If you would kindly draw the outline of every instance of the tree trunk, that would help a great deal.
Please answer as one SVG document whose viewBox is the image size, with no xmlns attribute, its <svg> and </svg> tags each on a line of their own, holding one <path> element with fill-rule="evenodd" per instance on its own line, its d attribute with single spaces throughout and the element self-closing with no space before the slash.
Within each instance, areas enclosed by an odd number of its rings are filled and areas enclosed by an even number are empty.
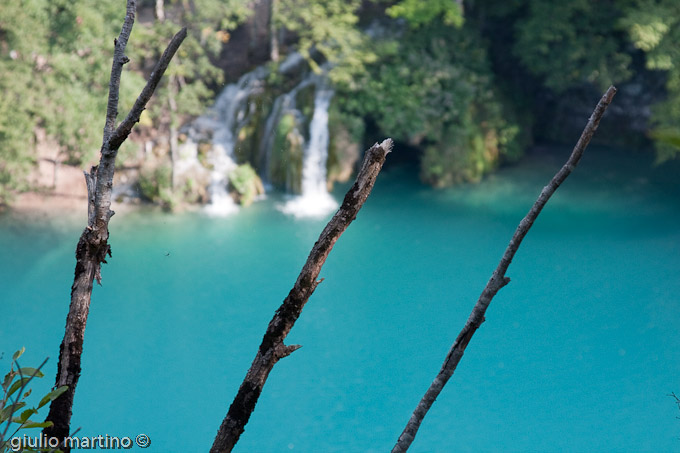
<svg viewBox="0 0 680 453">
<path fill-rule="evenodd" d="M 44 430 L 46 436 L 61 439 L 70 435 L 70 423 L 75 391 L 81 372 L 81 357 L 83 349 L 84 333 L 89 313 L 93 281 L 101 282 L 100 268 L 111 251 L 108 241 L 109 235 L 108 224 L 114 213 L 110 208 L 115 162 L 118 149 L 130 133 L 134 124 L 138 122 L 140 116 L 177 49 L 186 36 L 186 28 L 176 34 L 152 73 L 147 84 L 124 121 L 116 129 L 115 124 L 118 111 L 119 85 L 123 66 L 130 60 L 125 55 L 125 49 L 134 21 L 136 9 L 136 0 L 128 0 L 126 15 L 120 35 L 114 42 L 114 56 L 109 86 L 109 96 L 99 165 L 94 167 L 85 175 L 88 192 L 88 223 L 77 245 L 75 274 L 71 292 L 71 301 L 57 367 L 56 387 L 67 385 L 69 390 L 51 403 L 47 420 L 52 422 L 53 426 Z M 61 447 L 64 452 L 69 452 L 71 448 Z"/>
<path fill-rule="evenodd" d="M 302 310 L 316 288 L 321 281 L 317 280 L 322 267 L 334 244 L 354 219 L 369 195 L 388 154 L 393 146 L 391 139 L 387 139 L 380 144 L 376 144 L 367 151 L 361 168 L 354 184 L 347 193 L 341 206 L 322 232 L 318 240 L 314 245 L 292 289 L 275 314 L 269 325 L 253 362 L 227 414 L 220 427 L 210 452 L 215 453 L 230 452 L 238 440 L 254 409 L 269 374 L 277 362 L 302 346 L 298 345 L 285 346 L 284 340 L 301 314 Z"/>
</svg>

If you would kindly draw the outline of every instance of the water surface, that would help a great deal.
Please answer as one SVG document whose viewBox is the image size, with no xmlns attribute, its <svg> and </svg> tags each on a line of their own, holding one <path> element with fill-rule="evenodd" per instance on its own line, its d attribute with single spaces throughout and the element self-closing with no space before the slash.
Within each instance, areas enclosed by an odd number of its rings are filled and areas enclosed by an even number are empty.
<svg viewBox="0 0 680 453">
<path fill-rule="evenodd" d="M 593 147 L 537 220 L 507 273 L 513 281 L 498 294 L 454 375 L 425 420 L 411 452 L 492 451 L 680 451 L 680 413 L 667 393 L 680 391 L 680 201 L 679 165 L 651 167 L 651 157 L 631 152 Z M 407 168 L 386 168 L 363 210 L 337 244 L 322 271 L 324 278 L 286 342 L 304 347 L 276 365 L 236 452 L 389 452 L 412 411 L 433 378 L 519 222 L 569 150 L 530 154 L 520 165 L 502 170 L 479 184 L 438 191 L 422 186 Z M 151 452 L 207 451 L 254 355 L 271 316 L 286 295 L 327 219 L 295 219 L 275 209 L 284 199 L 274 196 L 228 218 L 212 218 L 196 213 L 171 215 L 149 210 L 116 215 L 111 222 L 112 257 L 103 269 L 103 286 L 95 288 L 86 335 L 82 375 L 76 395 L 73 422 L 84 435 L 151 436 Z M 85 219 L 45 219 L 29 222 L 6 215 L 0 217 L 0 347 L 3 370 L 12 351 L 26 345 L 25 365 L 37 365 L 46 355 L 52 358 L 35 392 L 45 392 L 53 383 L 73 275 L 75 245 Z M 334 195 L 341 201 L 342 187 Z"/>
</svg>

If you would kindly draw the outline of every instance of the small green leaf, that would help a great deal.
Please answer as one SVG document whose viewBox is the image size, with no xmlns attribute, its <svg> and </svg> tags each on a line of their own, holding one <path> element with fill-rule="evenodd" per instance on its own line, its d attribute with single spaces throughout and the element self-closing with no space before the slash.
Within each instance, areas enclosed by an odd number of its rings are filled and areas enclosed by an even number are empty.
<svg viewBox="0 0 680 453">
<path fill-rule="evenodd" d="M 13 355 L 13 361 L 16 361 L 25 351 L 25 347 L 22 347 L 20 350 L 16 351 Z"/>
<path fill-rule="evenodd" d="M 29 367 L 24 367 L 17 371 L 24 376 L 32 377 L 36 377 L 40 378 L 44 377 L 44 374 L 39 370 L 35 368 Z"/>
<path fill-rule="evenodd" d="M 27 389 L 29 390 L 25 392 L 23 396 L 24 399 L 28 397 L 32 392 L 32 389 Z"/>
<path fill-rule="evenodd" d="M 35 409 L 29 409 L 24 411 L 23 411 L 20 417 L 21 423 L 23 423 L 27 421 L 31 415 L 36 414 L 37 414 L 37 410 Z"/>
<path fill-rule="evenodd" d="M 16 380 L 9 389 L 8 393 L 7 394 L 8 398 L 10 396 L 19 389 L 26 385 L 31 378 L 29 377 L 24 377 L 24 378 Z"/>
<path fill-rule="evenodd" d="M 21 402 L 16 404 L 11 404 L 0 411 L 0 423 L 4 422 L 5 421 L 10 418 L 10 416 L 26 405 L 26 403 L 25 402 Z"/>
<path fill-rule="evenodd" d="M 16 372 L 12 371 L 11 371 L 6 375 L 5 376 L 2 385 L 2 389 L 6 391 L 9 386 L 16 375 Z"/>
<path fill-rule="evenodd" d="M 43 397 L 40 402 L 38 406 L 38 409 L 42 407 L 51 401 L 53 401 L 61 395 L 68 390 L 68 386 L 62 386 L 52 391 Z"/>
<path fill-rule="evenodd" d="M 53 422 L 49 421 L 43 422 L 35 422 L 29 421 L 22 427 L 27 429 L 32 428 L 46 428 L 51 427 L 53 426 Z"/>
</svg>

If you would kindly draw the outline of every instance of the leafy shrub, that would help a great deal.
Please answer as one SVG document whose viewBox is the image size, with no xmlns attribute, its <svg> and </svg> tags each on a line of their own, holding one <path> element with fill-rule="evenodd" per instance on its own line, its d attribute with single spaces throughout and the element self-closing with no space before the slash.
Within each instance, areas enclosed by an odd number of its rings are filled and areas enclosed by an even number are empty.
<svg viewBox="0 0 680 453">
<path fill-rule="evenodd" d="M 25 367 L 20 367 L 18 360 L 25 350 L 23 348 L 13 354 L 10 370 L 5 376 L 2 382 L 2 400 L 0 400 L 0 451 L 16 451 L 16 446 L 12 440 L 20 430 L 51 427 L 53 422 L 35 422 L 29 418 L 38 414 L 38 410 L 57 398 L 67 390 L 69 386 L 62 386 L 50 392 L 41 399 L 37 407 L 23 409 L 27 406 L 26 399 L 32 394 L 28 386 L 33 379 L 45 377 L 40 370 L 47 360 L 37 368 Z M 21 451 L 35 451 L 27 448 Z"/>
</svg>

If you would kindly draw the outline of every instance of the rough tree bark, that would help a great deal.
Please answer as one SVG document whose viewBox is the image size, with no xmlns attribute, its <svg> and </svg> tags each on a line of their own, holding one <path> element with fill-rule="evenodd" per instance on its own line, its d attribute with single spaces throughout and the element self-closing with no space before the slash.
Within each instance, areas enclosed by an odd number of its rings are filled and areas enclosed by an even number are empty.
<svg viewBox="0 0 680 453">
<path fill-rule="evenodd" d="M 136 0 L 128 0 L 126 16 L 119 37 L 114 40 L 114 54 L 109 86 L 108 104 L 99 165 L 92 167 L 90 173 L 85 173 L 88 195 L 88 223 L 77 244 L 75 274 L 71 292 L 71 301 L 66 322 L 65 334 L 61 345 L 55 387 L 69 385 L 68 391 L 51 403 L 47 421 L 53 422 L 53 426 L 44 430 L 46 436 L 61 439 L 69 435 L 70 423 L 75 391 L 81 370 L 81 358 L 85 328 L 89 312 L 93 281 L 101 282 L 100 263 L 106 263 L 106 255 L 111 256 L 108 227 L 109 221 L 114 212 L 110 209 L 115 160 L 119 148 L 130 133 L 152 95 L 173 56 L 188 33 L 185 27 L 175 35 L 155 67 L 145 87 L 122 123 L 115 127 L 118 110 L 120 79 L 123 67 L 129 60 L 125 55 L 125 50 L 135 18 Z M 70 449 L 62 448 L 66 453 Z"/>
<path fill-rule="evenodd" d="M 615 87 L 610 87 L 598 103 L 573 151 L 565 164 L 542 191 L 527 215 L 522 220 L 518 226 L 500 262 L 477 301 L 468 320 L 451 347 L 439 372 L 416 408 L 391 453 L 406 452 L 412 443 L 425 416 L 445 385 L 453 374 L 469 342 L 476 331 L 484 321 L 485 313 L 491 301 L 498 291 L 509 283 L 510 279 L 505 274 L 522 241 L 547 202 L 556 190 L 569 175 L 578 163 L 586 147 L 590 141 L 606 109 L 611 102 L 616 92 Z"/>
<path fill-rule="evenodd" d="M 303 308 L 318 285 L 322 281 L 317 281 L 321 268 L 337 240 L 355 218 L 371 191 L 378 175 L 393 144 L 390 138 L 378 144 L 373 145 L 366 153 L 362 165 L 355 182 L 346 195 L 341 206 L 322 232 L 318 240 L 314 245 L 292 289 L 275 314 L 269 325 L 253 362 L 227 414 L 220 427 L 210 452 L 217 453 L 230 452 L 238 440 L 254 409 L 270 371 L 278 361 L 301 347 L 300 345 L 284 345 L 284 340 L 298 318 Z"/>
</svg>

